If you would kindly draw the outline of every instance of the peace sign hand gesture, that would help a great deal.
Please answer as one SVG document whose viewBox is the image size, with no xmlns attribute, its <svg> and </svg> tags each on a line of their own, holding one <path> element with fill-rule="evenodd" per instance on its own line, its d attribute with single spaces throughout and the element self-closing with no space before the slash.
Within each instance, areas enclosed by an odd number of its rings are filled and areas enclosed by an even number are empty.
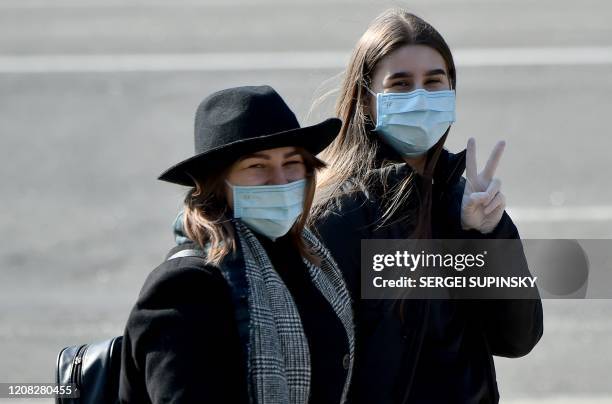
<svg viewBox="0 0 612 404">
<path fill-rule="evenodd" d="M 505 141 L 499 141 L 495 146 L 482 172 L 477 173 L 476 152 L 475 138 L 470 138 L 467 145 L 466 168 L 466 175 L 467 179 L 462 200 L 461 213 L 461 225 L 464 230 L 474 229 L 484 233 L 489 233 L 493 231 L 501 219 L 506 205 L 505 196 L 500 192 L 501 182 L 498 178 L 494 178 L 494 174 L 502 155 L 505 145 Z"/>
</svg>

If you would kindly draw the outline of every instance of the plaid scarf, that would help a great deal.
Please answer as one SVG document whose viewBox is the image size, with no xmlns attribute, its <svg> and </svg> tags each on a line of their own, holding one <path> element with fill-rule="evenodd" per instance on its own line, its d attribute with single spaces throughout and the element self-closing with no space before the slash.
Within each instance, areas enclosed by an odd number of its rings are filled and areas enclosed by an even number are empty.
<svg viewBox="0 0 612 404">
<path fill-rule="evenodd" d="M 264 249 L 249 229 L 239 220 L 233 220 L 244 258 L 248 288 L 249 326 L 248 373 L 250 394 L 257 404 L 276 404 L 280 403 L 299 404 L 308 404 L 311 376 L 310 357 L 307 339 L 303 329 L 298 310 L 289 291 L 273 267 Z M 315 286 L 329 303 L 343 325 L 347 335 L 350 362 L 344 386 L 341 403 L 346 401 L 354 361 L 354 326 L 350 297 L 342 276 L 329 252 L 309 230 L 305 229 L 303 235 L 306 244 L 321 260 L 321 265 L 317 266 L 303 258 L 311 279 Z"/>
</svg>

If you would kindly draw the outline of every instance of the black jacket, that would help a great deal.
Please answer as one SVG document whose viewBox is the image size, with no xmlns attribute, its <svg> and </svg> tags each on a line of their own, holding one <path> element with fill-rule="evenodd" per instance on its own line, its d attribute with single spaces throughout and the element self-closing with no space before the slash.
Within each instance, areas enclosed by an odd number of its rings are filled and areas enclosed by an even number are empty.
<svg viewBox="0 0 612 404">
<path fill-rule="evenodd" d="M 124 333 L 119 393 L 120 403 L 223 403 L 240 404 L 249 402 L 247 393 L 246 360 L 242 354 L 244 346 L 240 339 L 236 313 L 228 283 L 217 267 L 205 265 L 201 258 L 185 257 L 165 261 L 149 275 L 129 316 Z M 313 403 L 338 403 L 342 395 L 347 373 L 345 358 L 348 349 L 344 327 L 327 301 L 312 283 L 305 266 L 288 237 L 281 237 L 274 242 L 257 235 L 271 261 L 292 295 L 298 309 L 310 349 L 312 374 L 311 379 L 310 396 Z M 240 253 L 223 260 L 220 265 L 230 265 L 237 269 L 245 266 Z M 179 250 L 197 248 L 192 241 L 171 249 L 167 258 Z"/>
<path fill-rule="evenodd" d="M 357 333 L 357 350 L 351 398 L 353 402 L 389 404 L 426 402 L 431 403 L 497 403 L 499 398 L 492 355 L 519 357 L 528 353 L 538 342 L 543 332 L 542 306 L 540 300 L 461 300 L 457 301 L 421 300 L 406 300 L 401 321 L 397 302 L 386 300 L 360 300 L 360 239 L 389 239 L 408 238 L 412 233 L 414 224 L 404 220 L 379 228 L 384 190 L 380 183 L 366 189 L 345 194 L 318 220 L 316 227 L 322 239 L 336 260 L 356 301 L 355 314 Z M 485 236 L 475 230 L 463 231 L 460 225 L 460 210 L 465 180 L 461 176 L 465 168 L 465 151 L 455 155 L 443 150 L 435 169 L 432 197 L 432 237 L 437 238 L 519 238 L 519 233 L 506 212 L 494 232 Z M 405 163 L 382 169 L 386 171 L 387 185 L 391 186 L 407 176 L 411 169 Z M 524 260 L 516 264 L 528 275 L 528 267 Z M 410 209 L 416 203 L 413 197 L 407 205 Z"/>
<path fill-rule="evenodd" d="M 149 275 L 129 316 L 123 339 L 119 394 L 120 403 L 247 403 L 246 368 L 241 356 L 241 345 L 230 292 L 226 281 L 217 269 L 204 265 L 202 259 L 195 257 L 184 257 L 163 262 Z M 169 256 L 182 249 L 194 248 L 194 244 L 188 243 L 171 249 Z M 232 387 L 227 388 L 229 380 Z"/>
</svg>

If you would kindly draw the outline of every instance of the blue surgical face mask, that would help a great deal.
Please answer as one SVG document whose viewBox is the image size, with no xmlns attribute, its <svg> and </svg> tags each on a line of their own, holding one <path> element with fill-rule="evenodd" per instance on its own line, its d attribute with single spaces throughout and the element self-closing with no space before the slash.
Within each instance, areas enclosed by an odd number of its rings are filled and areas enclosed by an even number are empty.
<svg viewBox="0 0 612 404">
<path fill-rule="evenodd" d="M 417 157 L 424 154 L 437 143 L 455 120 L 455 90 L 450 90 L 429 92 L 423 89 L 419 89 L 405 93 L 372 93 L 376 96 L 377 118 L 375 130 L 382 138 L 388 144 L 404 157 Z"/>
<path fill-rule="evenodd" d="M 286 234 L 291 228 L 303 210 L 306 180 L 302 179 L 290 183 L 279 185 L 245 186 L 233 185 L 226 181 L 233 193 L 233 212 L 235 218 L 239 218 L 251 229 L 273 240 Z"/>
</svg>

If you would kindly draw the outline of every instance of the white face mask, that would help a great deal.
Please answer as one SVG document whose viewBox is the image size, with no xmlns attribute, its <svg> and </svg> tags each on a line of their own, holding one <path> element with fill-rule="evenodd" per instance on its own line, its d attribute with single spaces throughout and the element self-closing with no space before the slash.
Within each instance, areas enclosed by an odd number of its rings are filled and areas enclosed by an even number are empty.
<svg viewBox="0 0 612 404">
<path fill-rule="evenodd" d="M 226 181 L 233 191 L 233 212 L 235 218 L 239 218 L 251 229 L 273 240 L 286 234 L 291 228 L 303 210 L 306 179 L 302 179 L 290 183 L 279 185 L 245 186 L 233 185 Z"/>
<path fill-rule="evenodd" d="M 382 138 L 388 144 L 404 157 L 416 157 L 424 154 L 437 143 L 450 126 L 455 120 L 455 90 L 449 90 L 429 92 L 423 89 L 419 89 L 406 93 L 381 93 L 375 94 L 369 89 L 367 90 L 376 96 L 377 110 L 377 120 L 375 130 Z"/>
</svg>

